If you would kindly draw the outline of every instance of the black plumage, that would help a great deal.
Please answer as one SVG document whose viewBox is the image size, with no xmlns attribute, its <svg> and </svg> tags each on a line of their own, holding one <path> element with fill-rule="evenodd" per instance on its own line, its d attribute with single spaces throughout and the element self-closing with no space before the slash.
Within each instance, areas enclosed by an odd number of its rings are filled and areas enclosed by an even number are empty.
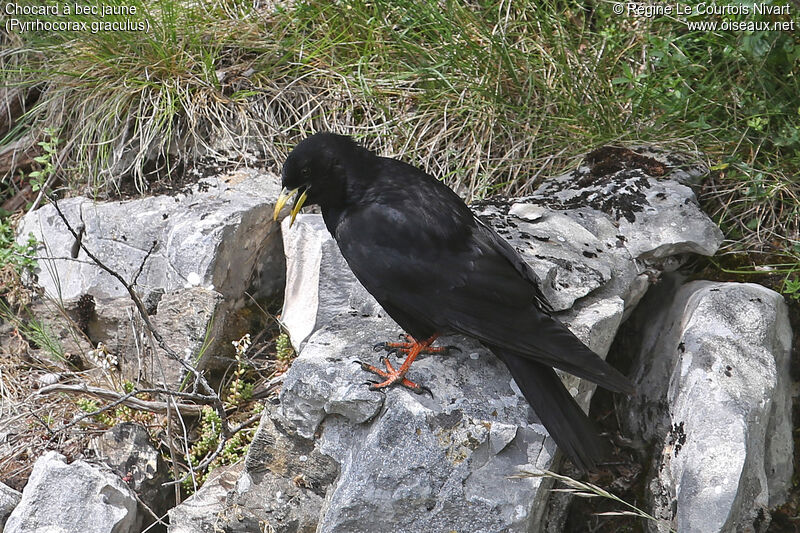
<svg viewBox="0 0 800 533">
<path fill-rule="evenodd" d="M 321 132 L 300 142 L 287 158 L 282 171 L 283 186 L 299 196 L 292 214 L 293 218 L 302 205 L 319 204 L 326 225 L 356 277 L 390 315 L 412 338 L 421 341 L 439 334 L 455 332 L 476 338 L 504 362 L 521 390 L 558 445 L 582 469 L 592 469 L 602 458 L 602 443 L 593 427 L 551 367 L 556 367 L 617 392 L 632 393 L 632 383 L 583 344 L 565 326 L 550 314 L 550 307 L 540 289 L 538 277 L 510 245 L 476 217 L 451 189 L 425 172 L 398 160 L 377 156 L 348 137 Z M 276 208 L 276 216 L 288 196 L 284 193 Z"/>
</svg>

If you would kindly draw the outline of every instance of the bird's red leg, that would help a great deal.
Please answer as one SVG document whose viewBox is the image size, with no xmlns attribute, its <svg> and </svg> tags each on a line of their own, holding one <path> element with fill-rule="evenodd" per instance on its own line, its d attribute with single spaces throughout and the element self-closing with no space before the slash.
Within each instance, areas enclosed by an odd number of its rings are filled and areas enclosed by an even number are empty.
<svg viewBox="0 0 800 533">
<path fill-rule="evenodd" d="M 413 362 L 420 353 L 441 353 L 448 348 L 431 348 L 431 344 L 434 342 L 438 335 L 434 335 L 427 340 L 420 342 L 410 336 L 406 336 L 407 342 L 399 343 L 385 343 L 381 346 L 391 349 L 395 349 L 408 354 L 403 364 L 396 370 L 387 358 L 384 359 L 386 370 L 380 369 L 372 365 L 365 363 L 360 363 L 363 369 L 385 378 L 383 382 L 370 385 L 370 390 L 379 390 L 398 384 L 419 393 L 423 392 L 425 388 L 405 378 L 405 376 Z"/>
</svg>

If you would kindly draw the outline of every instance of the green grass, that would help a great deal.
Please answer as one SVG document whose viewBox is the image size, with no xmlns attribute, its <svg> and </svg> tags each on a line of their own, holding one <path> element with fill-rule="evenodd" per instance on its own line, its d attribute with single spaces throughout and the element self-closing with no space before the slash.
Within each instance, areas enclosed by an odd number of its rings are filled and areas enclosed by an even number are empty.
<svg viewBox="0 0 800 533">
<path fill-rule="evenodd" d="M 690 32 L 682 21 L 670 17 L 644 18 L 614 15 L 612 2 L 454 1 L 424 2 L 377 0 L 301 1 L 277 8 L 253 9 L 248 2 L 191 3 L 174 1 L 119 0 L 105 4 L 137 7 L 150 32 L 56 32 L 5 36 L 7 48 L 0 55 L 0 84 L 42 94 L 4 142 L 28 137 L 31 145 L 48 139 L 44 129 L 57 126 L 59 170 L 73 189 L 86 188 L 101 195 L 125 187 L 144 191 L 205 155 L 242 160 L 255 154 L 277 167 L 291 145 L 311 131 L 326 129 L 352 134 L 384 154 L 401 156 L 447 181 L 470 201 L 497 193 L 519 194 L 531 190 L 537 179 L 572 167 L 583 153 L 603 143 L 656 142 L 672 147 L 703 150 L 718 171 L 708 185 L 705 203 L 731 239 L 724 249 L 764 252 L 763 260 L 796 266 L 800 256 L 798 228 L 798 168 L 800 164 L 800 41 L 796 32 Z M 737 20 L 773 20 L 766 17 L 736 16 Z M 722 17 L 697 17 L 693 19 L 721 21 Z"/>
</svg>

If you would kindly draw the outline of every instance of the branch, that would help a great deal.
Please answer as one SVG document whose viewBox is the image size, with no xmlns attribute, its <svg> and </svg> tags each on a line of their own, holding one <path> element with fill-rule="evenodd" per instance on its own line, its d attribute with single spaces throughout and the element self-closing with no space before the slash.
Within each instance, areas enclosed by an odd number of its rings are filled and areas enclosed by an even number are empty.
<svg viewBox="0 0 800 533">
<path fill-rule="evenodd" d="M 76 241 L 80 241 L 80 247 L 95 264 L 120 282 L 127 291 L 131 299 L 134 303 L 145 325 L 158 344 L 170 358 L 182 365 L 186 371 L 195 375 L 195 380 L 201 387 L 203 393 L 214 397 L 213 405 L 222 422 L 222 435 L 227 438 L 231 435 L 230 428 L 222 401 L 201 373 L 187 362 L 168 346 L 161 335 L 151 322 L 146 308 L 138 295 L 131 285 L 118 273 L 99 260 L 86 246 L 61 210 L 56 199 L 48 195 L 48 198 L 52 203 L 58 214 Z"/>
<path fill-rule="evenodd" d="M 43 395 L 61 392 L 76 394 L 86 394 L 114 402 L 111 407 L 122 404 L 135 409 L 148 411 L 159 414 L 167 414 L 168 404 L 164 402 L 142 400 L 135 397 L 135 395 L 150 391 L 144 390 L 137 390 L 126 394 L 122 394 L 106 389 L 89 386 L 85 384 L 73 385 L 56 383 L 39 389 L 38 394 Z M 175 405 L 180 413 L 185 415 L 200 416 L 203 406 L 183 403 L 176 403 Z M 93 416 L 102 411 L 88 415 Z M 167 392 L 160 389 L 159 392 Z"/>
<path fill-rule="evenodd" d="M 96 265 L 120 282 L 125 288 L 136 307 L 149 334 L 157 343 L 170 359 L 178 362 L 188 372 L 194 375 L 195 386 L 193 394 L 159 388 L 141 389 L 125 394 L 85 385 L 75 385 L 55 384 L 40 389 L 38 394 L 49 394 L 55 392 L 62 392 L 88 394 L 112 401 L 111 403 L 94 413 L 84 415 L 61 427 L 58 431 L 71 427 L 84 419 L 106 411 L 120 404 L 169 416 L 172 409 L 177 410 L 179 419 L 181 414 L 200 415 L 203 406 L 176 402 L 176 397 L 192 400 L 202 404 L 211 404 L 221 420 L 221 425 L 217 448 L 193 469 L 190 462 L 190 470 L 184 478 L 171 483 L 179 483 L 192 476 L 194 471 L 206 468 L 219 456 L 232 436 L 261 419 L 261 414 L 254 415 L 232 429 L 225 408 L 219 395 L 209 384 L 203 374 L 172 350 L 152 323 L 145 307 L 133 286 L 144 268 L 144 264 L 157 245 L 155 241 L 151 246 L 134 277 L 133 283 L 129 283 L 118 273 L 99 260 L 88 248 L 68 221 L 55 199 L 48 196 L 59 216 L 75 239 L 77 244 Z M 156 402 L 137 399 L 135 395 L 145 392 L 168 394 L 168 402 Z M 271 392 L 281 385 L 282 377 L 272 380 L 267 384 L 266 392 Z M 168 421 L 168 433 L 171 425 Z M 199 387 L 201 394 L 196 393 Z"/>
</svg>

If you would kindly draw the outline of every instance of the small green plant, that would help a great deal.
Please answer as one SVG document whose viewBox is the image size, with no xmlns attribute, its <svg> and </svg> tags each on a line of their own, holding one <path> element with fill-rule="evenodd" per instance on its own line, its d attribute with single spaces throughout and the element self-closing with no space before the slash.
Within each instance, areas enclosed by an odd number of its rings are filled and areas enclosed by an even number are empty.
<svg viewBox="0 0 800 533">
<path fill-rule="evenodd" d="M 276 358 L 282 365 L 287 366 L 295 358 L 295 353 L 290 341 L 288 334 L 282 333 L 276 338 Z"/>
<path fill-rule="evenodd" d="M 102 407 L 98 404 L 96 400 L 85 398 L 77 398 L 76 405 L 82 412 L 92 415 L 92 419 L 97 423 L 108 428 L 113 427 L 124 422 L 134 422 L 146 427 L 152 426 L 155 422 L 155 416 L 153 413 L 134 409 L 124 405 L 118 406 L 110 410 L 101 411 Z"/>
<path fill-rule="evenodd" d="M 244 377 L 248 369 L 248 367 L 244 361 L 244 355 L 252 343 L 249 332 L 237 341 L 231 341 L 235 348 L 236 368 L 233 374 L 233 378 L 229 386 L 225 401 L 226 407 L 235 407 L 247 401 L 252 397 L 253 389 L 253 383 L 246 381 Z"/>
<path fill-rule="evenodd" d="M 114 424 L 114 419 L 106 412 L 99 412 L 100 407 L 96 401 L 88 398 L 77 398 L 76 403 L 77 407 L 83 412 L 87 414 L 93 414 L 92 418 L 94 421 L 107 427 L 112 427 Z"/>
<path fill-rule="evenodd" d="M 225 391 L 223 402 L 226 409 L 238 409 L 252 398 L 253 384 L 245 378 L 249 368 L 245 361 L 245 355 L 252 342 L 249 332 L 236 341 L 231 341 L 235 348 L 236 367 L 233 372 L 233 376 Z M 238 432 L 227 440 L 219 454 L 209 465 L 205 472 L 195 472 L 194 479 L 190 477 L 183 482 L 184 489 L 191 491 L 205 482 L 209 473 L 219 466 L 235 463 L 243 458 L 246 454 L 253 436 L 253 430 L 243 429 Z M 216 450 L 220 441 L 221 420 L 218 413 L 209 406 L 204 406 L 199 421 L 199 437 L 191 446 L 189 452 L 189 460 L 194 467 L 200 464 L 208 455 Z M 259 413 L 262 408 L 261 404 L 257 404 L 245 412 L 239 412 L 248 416 Z"/>
<path fill-rule="evenodd" d="M 790 273 L 784 280 L 782 289 L 782 293 L 787 296 L 796 301 L 800 301 L 800 278 L 793 276 L 792 277 Z"/>
<path fill-rule="evenodd" d="M 17 242 L 14 230 L 8 219 L 0 219 L 0 268 L 7 266 L 12 266 L 19 275 L 25 272 L 32 273 L 37 265 L 35 257 L 36 250 L 39 244 L 33 233 L 29 233 L 27 240 L 22 243 Z"/>
<path fill-rule="evenodd" d="M 25 288 L 23 281 L 24 275 L 32 275 L 37 265 L 35 256 L 38 243 L 33 234 L 29 233 L 28 238 L 24 243 L 18 243 L 15 239 L 15 233 L 8 219 L 0 218 L 0 294 L 11 306 L 26 305 L 30 300 L 30 291 Z"/>
<path fill-rule="evenodd" d="M 45 133 L 49 139 L 36 143 L 44 150 L 43 154 L 34 158 L 34 160 L 41 165 L 40 169 L 29 173 L 28 176 L 32 190 L 37 192 L 45 184 L 55 170 L 54 162 L 57 152 L 57 148 L 60 140 L 57 136 L 57 130 L 54 128 L 45 128 Z"/>
<path fill-rule="evenodd" d="M 220 453 L 209 465 L 205 472 L 196 472 L 193 480 L 190 476 L 182 484 L 187 491 L 193 491 L 195 484 L 199 487 L 205 482 L 209 473 L 219 466 L 233 464 L 242 459 L 246 454 L 254 434 L 254 430 L 241 430 L 226 441 L 224 446 Z M 200 436 L 191 447 L 189 453 L 189 459 L 192 465 L 197 466 L 209 454 L 216 450 L 219 444 L 219 438 L 221 423 L 219 416 L 210 406 L 205 406 L 200 417 Z"/>
</svg>

